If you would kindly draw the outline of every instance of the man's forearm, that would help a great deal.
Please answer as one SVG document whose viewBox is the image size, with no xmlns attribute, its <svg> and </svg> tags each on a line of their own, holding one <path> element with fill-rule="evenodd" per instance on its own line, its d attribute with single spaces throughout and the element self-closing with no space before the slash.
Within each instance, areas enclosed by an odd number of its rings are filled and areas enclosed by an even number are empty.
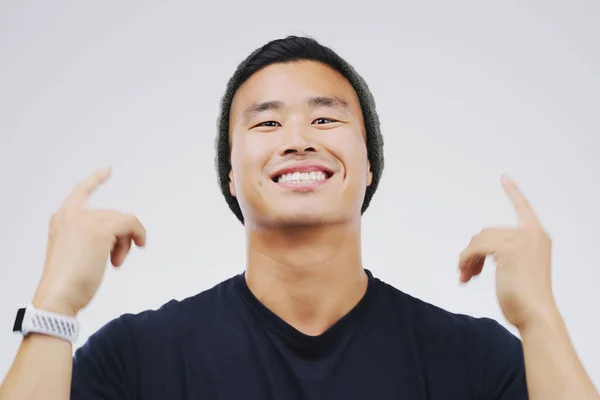
<svg viewBox="0 0 600 400">
<path fill-rule="evenodd" d="M 70 396 L 71 379 L 73 358 L 72 357 L 73 348 L 72 344 L 60 338 L 33 333 L 23 338 L 18 352 L 5 380 L 0 386 L 0 400 L 26 399 L 31 400 L 41 399 L 48 400 L 68 400 Z M 47 300 L 40 292 L 33 298 L 33 304 L 36 308 L 65 315 L 74 316 L 67 306 Z"/>
<path fill-rule="evenodd" d="M 35 399 L 56 400 L 68 400 L 70 396 L 70 390 L 72 366 L 72 344 L 58 338 L 36 334 L 32 334 L 24 338 L 14 362 L 5 380 L 0 387 L 0 400 Z"/>
<path fill-rule="evenodd" d="M 565 400 L 569 399 L 596 400 L 600 398 L 590 379 L 586 373 L 580 361 L 570 340 L 564 322 L 557 309 L 538 318 L 520 329 L 524 352 L 527 384 L 530 398 L 534 400 L 552 400 L 556 399 Z"/>
</svg>

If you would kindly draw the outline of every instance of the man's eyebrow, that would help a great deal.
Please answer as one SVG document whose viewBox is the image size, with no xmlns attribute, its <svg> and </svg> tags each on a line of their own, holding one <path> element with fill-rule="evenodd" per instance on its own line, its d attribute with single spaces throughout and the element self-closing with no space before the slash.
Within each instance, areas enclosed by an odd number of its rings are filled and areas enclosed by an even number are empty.
<svg viewBox="0 0 600 400">
<path fill-rule="evenodd" d="M 284 104 L 282 101 L 267 101 L 255 103 L 246 109 L 243 114 L 246 118 L 250 118 L 258 114 L 266 111 L 279 109 L 283 108 Z"/>
<path fill-rule="evenodd" d="M 345 100 L 339 97 L 319 96 L 315 96 L 307 98 L 306 103 L 312 108 L 324 107 L 337 108 L 348 110 L 350 109 L 349 103 Z M 256 102 L 244 110 L 243 114 L 245 118 L 250 119 L 258 114 L 266 111 L 282 109 L 286 106 L 283 101 L 276 100 L 272 101 Z"/>
<path fill-rule="evenodd" d="M 349 103 L 345 100 L 341 98 L 337 97 L 319 96 L 314 97 L 310 97 L 307 101 L 309 105 L 314 108 L 320 107 L 339 108 L 349 110 L 350 108 Z"/>
</svg>

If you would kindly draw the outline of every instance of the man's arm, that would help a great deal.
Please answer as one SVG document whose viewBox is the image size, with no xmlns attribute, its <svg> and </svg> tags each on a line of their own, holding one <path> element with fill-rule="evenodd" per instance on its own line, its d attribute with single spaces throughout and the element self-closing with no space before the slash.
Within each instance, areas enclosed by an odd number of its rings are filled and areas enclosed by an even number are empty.
<svg viewBox="0 0 600 400">
<path fill-rule="evenodd" d="M 58 338 L 36 334 L 32 334 L 22 340 L 20 348 L 5 381 L 0 388 L 0 400 L 11 400 L 24 399 L 65 400 L 69 399 L 72 369 L 72 345 L 68 342 Z"/>
<path fill-rule="evenodd" d="M 89 197 L 110 175 L 110 167 L 93 174 L 78 184 L 61 207 L 51 218 L 44 270 L 32 303 L 36 308 L 69 316 L 74 316 L 89 303 L 99 286 L 110 254 L 113 266 L 121 266 L 133 243 L 141 247 L 145 244 L 146 230 L 136 217 L 111 210 L 88 210 L 87 205 Z M 49 400 L 68 400 L 72 379 L 72 345 L 61 339 L 34 334 L 24 339 L 7 377 L 0 387 L 0 400 L 42 399 Z M 81 398 L 91 399 L 95 397 L 89 396 Z M 97 375 L 92 379 L 100 379 Z M 113 399 L 123 397 L 107 397 Z"/>
<path fill-rule="evenodd" d="M 32 334 L 23 340 L 21 347 L 12 367 L 0 391 L 0 400 L 42 399 L 47 400 L 98 400 L 102 399 L 121 400 L 137 398 L 137 390 L 136 347 L 128 323 L 128 315 L 124 315 L 109 322 L 92 335 L 88 339 L 72 356 L 72 345 L 62 339 L 36 334 Z"/>
<path fill-rule="evenodd" d="M 544 316 L 531 321 L 519 330 L 522 337 L 528 388 L 531 399 L 567 399 L 596 400 L 600 398 L 590 379 L 587 375 L 570 340 L 565 324 L 558 311 L 556 309 Z"/>
<path fill-rule="evenodd" d="M 520 331 L 522 337 L 528 392 L 532 400 L 544 400 L 599 399 L 599 396 L 578 358 L 569 338 L 566 328 L 557 308 L 552 291 L 551 278 L 551 241 L 527 200 L 512 180 L 503 175 L 502 183 L 506 192 L 514 204 L 518 219 L 518 228 L 486 228 L 472 238 L 468 246 L 461 254 L 459 259 L 460 277 L 461 282 L 468 282 L 472 277 L 481 273 L 487 256 L 492 256 L 496 263 L 496 291 L 500 306 L 507 320 Z"/>
<path fill-rule="evenodd" d="M 65 400 L 69 398 L 72 369 L 72 344 L 60 338 L 34 333 L 32 333 L 23 339 L 17 354 L 3 384 L 0 387 L 0 400 L 29 399 Z M 61 306 L 57 303 L 52 303 L 38 296 L 33 300 L 33 304 L 36 308 L 74 317 L 74 312 L 67 307 Z"/>
</svg>

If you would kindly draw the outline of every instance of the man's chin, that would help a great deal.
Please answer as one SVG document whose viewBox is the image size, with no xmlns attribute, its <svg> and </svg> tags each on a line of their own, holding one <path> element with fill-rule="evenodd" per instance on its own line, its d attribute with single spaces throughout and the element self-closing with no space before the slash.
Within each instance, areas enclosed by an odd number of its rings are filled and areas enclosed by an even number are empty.
<svg viewBox="0 0 600 400">
<path fill-rule="evenodd" d="M 320 210 L 322 211 L 311 209 L 313 210 L 303 210 L 301 211 L 297 210 L 285 212 L 281 212 L 274 215 L 274 224 L 279 225 L 283 228 L 305 228 L 322 226 L 338 222 L 340 218 L 331 211 Z"/>
</svg>

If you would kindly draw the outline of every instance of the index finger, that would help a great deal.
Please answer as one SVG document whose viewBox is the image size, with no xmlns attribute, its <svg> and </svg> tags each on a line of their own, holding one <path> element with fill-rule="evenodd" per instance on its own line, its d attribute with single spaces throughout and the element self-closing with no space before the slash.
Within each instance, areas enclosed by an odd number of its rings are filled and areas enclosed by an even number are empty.
<svg viewBox="0 0 600 400">
<path fill-rule="evenodd" d="M 520 226 L 528 226 L 539 223 L 533 210 L 528 201 L 521 192 L 514 181 L 511 180 L 508 176 L 504 174 L 501 180 L 506 193 L 510 198 L 516 210 L 519 223 Z"/>
<path fill-rule="evenodd" d="M 111 167 L 106 167 L 95 172 L 84 180 L 77 184 L 75 188 L 66 200 L 65 203 L 65 207 L 70 208 L 76 208 L 83 207 L 96 189 L 110 177 Z"/>
</svg>

